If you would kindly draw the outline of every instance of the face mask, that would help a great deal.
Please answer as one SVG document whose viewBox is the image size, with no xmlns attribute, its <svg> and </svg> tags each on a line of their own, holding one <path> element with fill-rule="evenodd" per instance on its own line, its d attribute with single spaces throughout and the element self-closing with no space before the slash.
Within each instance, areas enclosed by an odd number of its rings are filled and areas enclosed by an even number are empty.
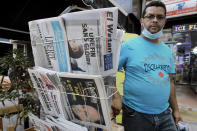
<svg viewBox="0 0 197 131">
<path fill-rule="evenodd" d="M 162 34 L 163 36 L 163 29 L 162 29 L 158 32 L 153 34 L 151 33 L 144 27 L 143 31 L 142 32 L 143 35 L 148 38 L 152 40 L 159 38 Z"/>
</svg>

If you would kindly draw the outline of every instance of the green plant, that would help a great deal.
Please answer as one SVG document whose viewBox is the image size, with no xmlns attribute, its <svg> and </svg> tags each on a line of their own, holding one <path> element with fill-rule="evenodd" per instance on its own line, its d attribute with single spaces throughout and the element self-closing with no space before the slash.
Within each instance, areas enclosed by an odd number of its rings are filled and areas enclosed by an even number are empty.
<svg viewBox="0 0 197 131">
<path fill-rule="evenodd" d="M 16 49 L 14 49 L 14 50 L 10 52 L 5 56 L 1 58 L 0 57 L 0 62 L 1 74 L 7 72 L 8 72 L 11 82 L 11 87 L 6 91 L 0 91 L 0 99 L 3 103 L 6 100 L 13 102 L 13 104 L 18 105 L 16 104 L 21 104 L 23 105 L 23 109 L 21 110 L 17 110 L 17 120 L 15 126 L 15 130 L 18 125 L 18 121 L 22 118 L 26 118 L 28 117 L 28 113 L 31 112 L 37 115 L 39 115 L 40 105 L 40 103 L 38 99 L 35 95 L 35 91 L 31 82 L 29 74 L 27 70 L 28 68 L 33 66 L 33 60 L 26 56 L 24 52 L 23 54 L 23 51 Z M 8 114 L 6 113 L 2 116 L 8 116 L 13 114 Z"/>
</svg>

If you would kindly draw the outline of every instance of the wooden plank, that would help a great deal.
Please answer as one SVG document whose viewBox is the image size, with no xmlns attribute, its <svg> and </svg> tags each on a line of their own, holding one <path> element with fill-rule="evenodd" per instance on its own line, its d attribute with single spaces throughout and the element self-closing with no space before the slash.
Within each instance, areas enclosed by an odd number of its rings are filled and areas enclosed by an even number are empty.
<svg viewBox="0 0 197 131">
<path fill-rule="evenodd" d="M 11 88 L 9 87 L 4 87 L 0 89 L 0 91 L 7 91 Z"/>
<path fill-rule="evenodd" d="M 6 114 L 15 113 L 22 110 L 23 109 L 23 105 L 21 104 L 17 105 L 15 105 L 2 108 L 0 108 L 0 115 Z"/>
<path fill-rule="evenodd" d="M 4 84 L 0 84 L 0 86 L 5 87 L 10 87 L 11 85 L 11 83 L 2 83 Z"/>
<path fill-rule="evenodd" d="M 0 84 L 0 88 L 1 86 L 0 91 L 6 91 L 10 89 L 11 85 L 11 83 L 6 83 L 8 84 Z"/>
</svg>

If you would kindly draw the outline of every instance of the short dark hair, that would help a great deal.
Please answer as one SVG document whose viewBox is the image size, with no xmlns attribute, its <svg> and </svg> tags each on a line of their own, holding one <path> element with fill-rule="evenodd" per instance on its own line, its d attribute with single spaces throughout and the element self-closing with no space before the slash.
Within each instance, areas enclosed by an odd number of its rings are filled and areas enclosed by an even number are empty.
<svg viewBox="0 0 197 131">
<path fill-rule="evenodd" d="M 165 16 L 166 14 L 166 7 L 164 3 L 160 1 L 152 1 L 146 5 L 142 13 L 142 18 L 144 18 L 146 11 L 147 8 L 150 7 L 154 6 L 159 7 L 160 7 L 164 8 L 165 12 Z"/>
</svg>

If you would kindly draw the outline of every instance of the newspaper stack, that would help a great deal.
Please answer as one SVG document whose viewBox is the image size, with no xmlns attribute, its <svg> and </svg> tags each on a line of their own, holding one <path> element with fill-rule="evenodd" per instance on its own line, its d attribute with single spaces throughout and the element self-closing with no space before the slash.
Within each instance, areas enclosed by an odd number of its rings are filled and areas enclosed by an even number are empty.
<svg viewBox="0 0 197 131">
<path fill-rule="evenodd" d="M 118 7 L 113 7 L 111 8 L 107 8 L 90 10 L 71 13 L 68 13 L 61 16 L 46 19 L 42 19 L 29 22 L 29 28 L 31 37 L 31 41 L 35 63 L 35 65 L 56 71 L 61 72 L 69 72 L 83 74 L 97 75 L 108 76 L 116 73 L 118 65 L 118 60 L 121 41 L 121 37 L 123 36 L 123 33 L 118 33 L 121 32 L 117 30 L 118 12 Z"/>
<path fill-rule="evenodd" d="M 84 126 L 90 126 L 97 127 L 109 130 L 111 130 L 111 124 L 110 113 L 108 105 L 108 100 L 105 89 L 104 83 L 102 77 L 97 75 L 77 74 L 61 72 L 61 73 L 49 70 L 39 67 L 35 67 L 32 69 L 28 69 L 31 78 L 33 82 L 34 88 L 35 88 L 40 100 L 46 114 L 53 116 L 61 117 L 63 116 L 64 118 Z"/>
<path fill-rule="evenodd" d="M 85 126 L 90 126 L 102 128 L 111 131 L 112 129 L 110 114 L 111 96 L 110 98 L 106 97 L 112 94 L 112 88 L 108 88 L 109 86 L 113 86 L 113 81 L 114 77 L 110 77 L 117 73 L 121 41 L 123 35 L 123 31 L 117 29 L 118 13 L 118 8 L 114 7 L 112 8 L 107 8 L 83 11 L 65 14 L 61 16 L 46 19 L 42 19 L 29 22 L 29 28 L 34 59 L 36 67 L 29 69 L 30 75 L 37 92 L 45 113 L 53 116 L 60 117 Z M 108 86 L 104 86 L 103 79 Z"/>
<path fill-rule="evenodd" d="M 83 131 L 88 131 L 86 127 L 83 127 L 79 125 L 72 122 L 65 120 L 67 119 L 61 118 L 56 119 L 50 116 L 46 116 L 45 120 L 39 118 L 31 113 L 29 113 L 29 118 L 33 125 L 35 130 L 42 131 L 80 131 L 78 130 Z"/>
</svg>

